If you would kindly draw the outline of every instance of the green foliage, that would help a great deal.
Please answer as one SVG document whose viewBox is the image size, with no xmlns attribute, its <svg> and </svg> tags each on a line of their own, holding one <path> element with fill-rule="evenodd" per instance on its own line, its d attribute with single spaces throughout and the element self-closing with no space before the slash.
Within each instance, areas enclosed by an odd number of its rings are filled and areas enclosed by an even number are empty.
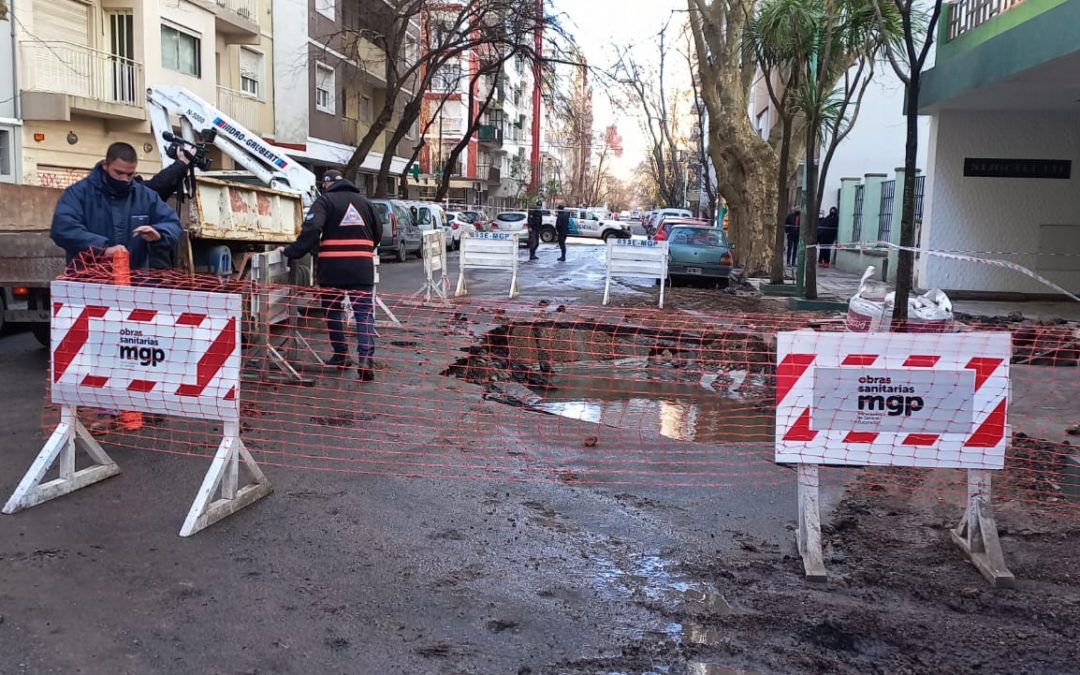
<svg viewBox="0 0 1080 675">
<path fill-rule="evenodd" d="M 784 82 L 795 84 L 792 91 L 784 92 L 794 111 L 804 115 L 810 124 L 819 125 L 842 113 L 844 98 L 835 85 L 860 59 L 874 59 L 886 40 L 893 42 L 902 38 L 902 22 L 896 7 L 890 4 L 875 8 L 875 0 L 765 0 L 748 23 L 743 48 L 768 72 L 785 73 Z M 882 12 L 882 22 L 878 21 L 878 11 Z"/>
</svg>

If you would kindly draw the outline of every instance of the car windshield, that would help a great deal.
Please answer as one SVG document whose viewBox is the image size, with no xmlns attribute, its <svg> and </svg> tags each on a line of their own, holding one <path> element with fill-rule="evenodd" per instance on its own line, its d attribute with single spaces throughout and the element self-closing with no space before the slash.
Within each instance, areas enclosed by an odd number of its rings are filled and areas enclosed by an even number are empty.
<svg viewBox="0 0 1080 675">
<path fill-rule="evenodd" d="M 714 247 L 726 246 L 726 242 L 721 232 L 713 229 L 702 228 L 674 227 L 670 234 L 670 240 L 672 244 L 684 244 L 697 246 Z"/>
<path fill-rule="evenodd" d="M 387 223 L 389 211 L 389 207 L 386 203 L 373 202 L 372 205 L 376 214 L 379 219 L 380 223 L 385 224 Z"/>
<path fill-rule="evenodd" d="M 505 214 L 500 214 L 498 218 L 505 221 L 512 222 L 524 219 L 526 215 L 518 213 L 503 213 Z"/>
</svg>

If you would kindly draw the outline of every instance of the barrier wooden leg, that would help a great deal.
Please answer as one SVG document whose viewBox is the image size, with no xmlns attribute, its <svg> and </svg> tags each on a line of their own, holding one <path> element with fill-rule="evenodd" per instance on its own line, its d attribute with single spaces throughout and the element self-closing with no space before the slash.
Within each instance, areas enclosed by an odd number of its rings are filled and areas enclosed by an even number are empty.
<svg viewBox="0 0 1080 675">
<path fill-rule="evenodd" d="M 110 458 L 77 418 L 75 407 L 65 406 L 61 410 L 61 421 L 43 447 L 3 509 L 3 513 L 11 514 L 61 496 L 121 473 L 119 466 Z M 96 464 L 76 471 L 76 450 L 82 448 Z M 60 474 L 58 478 L 42 483 L 44 477 L 58 460 Z"/>
<path fill-rule="evenodd" d="M 965 512 L 958 526 L 951 531 L 952 539 L 964 552 L 978 570 L 996 587 L 1013 587 L 1015 580 L 1014 575 L 1008 570 L 998 536 L 997 527 L 991 505 L 991 474 L 985 470 L 968 470 L 968 499 Z"/>
<path fill-rule="evenodd" d="M 459 272 L 458 282 L 456 287 L 455 296 L 458 297 L 468 294 L 467 293 L 464 270 L 462 268 Z"/>
<path fill-rule="evenodd" d="M 799 521 L 797 533 L 798 548 L 804 564 L 804 571 L 807 579 L 813 581 L 827 581 L 827 574 L 823 561 L 821 538 L 819 501 L 819 484 L 818 465 L 800 464 L 798 468 L 798 511 Z"/>
<path fill-rule="evenodd" d="M 271 485 L 246 448 L 239 436 L 239 426 L 237 422 L 227 422 L 224 437 L 199 490 L 180 532 L 180 536 L 187 537 L 236 512 L 272 492 Z M 251 477 L 251 482 L 239 487 L 240 459 Z M 220 491 L 220 497 L 214 497 Z"/>
<path fill-rule="evenodd" d="M 666 277 L 661 277 L 660 281 L 660 285 L 659 308 L 661 309 L 663 308 L 665 291 Z"/>
<path fill-rule="evenodd" d="M 605 288 L 602 303 L 605 307 L 608 304 L 609 300 L 611 278 L 609 273 L 606 279 L 605 284 Z"/>
<path fill-rule="evenodd" d="M 511 288 L 510 289 L 509 298 L 512 299 L 516 298 L 519 294 L 517 273 L 516 268 L 512 274 Z"/>
</svg>

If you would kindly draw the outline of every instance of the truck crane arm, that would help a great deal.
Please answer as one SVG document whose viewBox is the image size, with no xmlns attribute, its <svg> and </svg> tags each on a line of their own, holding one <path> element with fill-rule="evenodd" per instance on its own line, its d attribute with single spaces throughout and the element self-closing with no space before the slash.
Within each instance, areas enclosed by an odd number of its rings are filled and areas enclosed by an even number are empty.
<svg viewBox="0 0 1080 675">
<path fill-rule="evenodd" d="M 171 134 L 170 113 L 178 116 L 181 123 L 181 135 L 189 142 L 210 142 L 270 187 L 300 194 L 306 208 L 318 195 L 315 175 L 295 161 L 282 149 L 265 141 L 257 134 L 247 129 L 217 108 L 182 86 L 160 85 L 148 88 L 147 97 L 152 130 L 164 168 L 174 161 L 165 152 L 170 143 L 164 135 Z"/>
</svg>

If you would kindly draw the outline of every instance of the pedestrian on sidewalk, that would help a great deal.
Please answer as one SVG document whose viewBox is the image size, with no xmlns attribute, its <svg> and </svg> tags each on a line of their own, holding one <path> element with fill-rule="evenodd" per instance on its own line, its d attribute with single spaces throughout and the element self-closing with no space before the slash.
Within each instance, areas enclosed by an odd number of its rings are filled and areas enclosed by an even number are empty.
<svg viewBox="0 0 1080 675">
<path fill-rule="evenodd" d="M 827 216 L 821 219 L 818 228 L 818 235 L 819 253 L 818 258 L 820 267 L 827 268 L 830 266 L 832 259 L 832 249 L 827 247 L 835 245 L 838 234 L 838 211 L 836 207 L 831 207 Z"/>
<path fill-rule="evenodd" d="M 529 261 L 538 260 L 536 253 L 539 243 L 540 231 L 543 225 L 542 202 L 538 201 L 533 209 L 529 209 L 527 217 Z"/>
<path fill-rule="evenodd" d="M 557 207 L 556 226 L 556 231 L 561 254 L 559 261 L 566 261 L 566 240 L 570 230 L 571 224 L 571 215 L 569 210 L 562 204 Z"/>
<path fill-rule="evenodd" d="M 358 378 L 365 382 L 375 379 L 372 360 L 375 348 L 374 297 L 374 250 L 382 238 L 382 226 L 370 202 L 360 194 L 359 190 L 337 170 L 328 170 L 322 180 L 323 192 L 314 202 L 304 222 L 300 236 L 294 243 L 280 249 L 287 258 L 296 259 L 311 253 L 318 253 L 318 277 L 331 345 L 334 353 L 327 363 L 344 369 L 350 366 L 349 351 L 345 331 L 343 302 L 348 296 L 356 323 L 358 350 Z"/>
<path fill-rule="evenodd" d="M 785 220 L 786 246 L 786 262 L 789 267 L 793 267 L 797 264 L 798 245 L 799 245 L 801 221 L 801 210 L 797 208 L 788 214 Z"/>
</svg>

